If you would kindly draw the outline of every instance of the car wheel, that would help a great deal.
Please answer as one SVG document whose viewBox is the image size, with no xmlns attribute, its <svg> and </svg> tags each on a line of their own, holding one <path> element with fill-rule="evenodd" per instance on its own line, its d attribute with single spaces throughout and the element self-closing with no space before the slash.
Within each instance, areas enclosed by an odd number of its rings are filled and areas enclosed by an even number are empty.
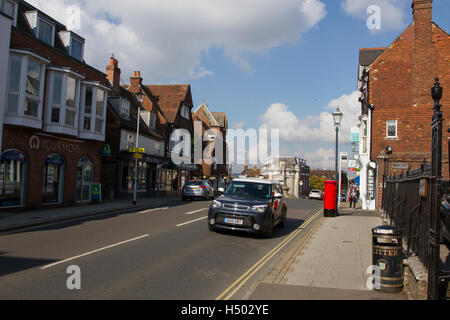
<svg viewBox="0 0 450 320">
<path fill-rule="evenodd" d="M 269 227 L 267 231 L 264 233 L 264 237 L 267 238 L 271 238 L 273 233 L 273 219 L 272 217 L 270 224 L 269 222 Z"/>
<path fill-rule="evenodd" d="M 213 232 L 214 230 L 215 232 L 215 228 L 208 223 L 208 230 Z"/>
<path fill-rule="evenodd" d="M 187 201 L 186 197 L 182 197 L 182 202 L 186 202 Z"/>
<path fill-rule="evenodd" d="M 283 217 L 278 226 L 281 228 L 284 228 L 286 226 L 287 214 L 287 210 L 286 210 Z"/>
</svg>

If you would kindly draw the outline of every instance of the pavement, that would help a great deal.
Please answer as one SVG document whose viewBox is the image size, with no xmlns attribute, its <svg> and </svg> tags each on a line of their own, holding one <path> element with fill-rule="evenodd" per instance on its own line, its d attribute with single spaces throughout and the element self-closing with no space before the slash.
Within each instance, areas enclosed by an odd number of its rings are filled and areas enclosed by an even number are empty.
<svg viewBox="0 0 450 320">
<path fill-rule="evenodd" d="M 119 212 L 129 210 L 134 210 L 149 209 L 164 206 L 170 206 L 181 202 L 180 197 L 161 197 L 159 198 L 143 198 L 137 199 L 137 205 L 133 207 L 131 200 L 127 199 L 118 199 L 106 201 L 100 204 L 80 204 L 70 207 L 56 208 L 52 208 L 19 212 L 0 211 L 0 233 L 12 231 L 28 227 L 33 227 L 50 223 L 67 221 L 72 219 Z"/>
<path fill-rule="evenodd" d="M 348 208 L 348 204 L 342 204 L 339 217 L 331 218 L 322 217 L 308 235 L 295 246 L 266 277 L 248 299 L 253 300 L 407 300 L 406 294 L 390 294 L 367 289 L 366 284 L 369 275 L 365 272 L 372 264 L 372 228 L 382 224 L 381 215 L 374 211 L 365 211 L 360 208 L 352 209 Z"/>
</svg>

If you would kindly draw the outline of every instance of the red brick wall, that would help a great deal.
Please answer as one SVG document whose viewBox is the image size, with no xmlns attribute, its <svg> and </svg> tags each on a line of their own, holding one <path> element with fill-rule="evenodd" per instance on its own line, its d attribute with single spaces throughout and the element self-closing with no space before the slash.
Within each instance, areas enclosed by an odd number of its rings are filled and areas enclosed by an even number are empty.
<svg viewBox="0 0 450 320">
<path fill-rule="evenodd" d="M 101 177 L 101 159 L 99 152 L 102 146 L 102 142 L 96 142 L 92 141 L 84 143 L 76 142 L 76 140 L 63 140 L 57 137 L 52 138 L 44 137 L 44 139 L 48 139 L 55 142 L 64 143 L 68 143 L 79 146 L 79 152 L 74 153 L 54 150 L 48 151 L 41 146 L 38 150 L 31 149 L 29 145 L 29 140 L 36 132 L 35 130 L 6 125 L 5 124 L 3 136 L 3 151 L 15 149 L 24 153 L 27 157 L 27 170 L 25 200 L 25 208 L 30 209 L 42 207 L 43 195 L 43 176 L 45 163 L 45 159 L 52 154 L 57 154 L 64 158 L 65 162 L 64 174 L 63 205 L 73 205 L 76 201 L 77 168 L 79 160 L 83 157 L 87 157 L 93 162 L 94 170 L 94 182 L 99 182 Z"/>
<path fill-rule="evenodd" d="M 412 169 L 417 169 L 425 158 L 430 162 L 431 146 L 431 121 L 433 112 L 432 108 L 433 104 L 430 89 L 434 84 L 434 76 L 439 76 L 441 85 L 444 89 L 444 95 L 441 102 L 445 120 L 443 127 L 443 172 L 445 180 L 449 178 L 448 154 L 447 142 L 449 135 L 447 131 L 450 125 L 450 37 L 435 25 L 432 26 L 432 41 L 430 46 L 426 46 L 427 28 L 422 25 L 417 29 L 420 34 L 416 35 L 415 24 L 412 24 L 399 36 L 371 66 L 370 77 L 369 103 L 374 105 L 374 109 L 372 121 L 372 140 L 371 159 L 378 162 L 378 205 L 381 205 L 382 184 L 384 167 L 383 161 L 376 158 L 382 155 L 387 145 L 392 147 L 394 153 L 390 156 L 388 174 L 397 173 L 402 171 L 392 171 L 392 162 L 399 162 L 406 163 Z M 386 140 L 386 120 L 398 120 L 398 140 Z M 423 9 L 416 19 L 427 14 Z M 416 42 L 420 45 L 420 49 L 415 49 Z"/>
</svg>

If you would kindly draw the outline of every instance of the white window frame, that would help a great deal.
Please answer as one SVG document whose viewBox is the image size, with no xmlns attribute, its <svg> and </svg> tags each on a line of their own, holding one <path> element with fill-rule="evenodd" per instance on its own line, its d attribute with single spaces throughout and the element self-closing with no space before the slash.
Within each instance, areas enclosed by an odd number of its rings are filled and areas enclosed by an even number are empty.
<svg viewBox="0 0 450 320">
<path fill-rule="evenodd" d="M 50 61 L 35 54 L 29 51 L 17 50 L 12 49 L 10 51 L 7 81 L 7 88 L 5 106 L 5 124 L 18 125 L 40 129 L 42 125 L 43 106 L 45 82 L 46 81 L 45 77 L 47 66 L 50 62 Z M 18 97 L 18 102 L 17 113 L 8 113 L 8 97 L 10 93 L 9 85 L 11 68 L 11 60 L 12 56 L 18 57 L 21 59 L 20 74 L 19 91 L 10 92 Z M 40 73 L 39 96 L 34 96 L 28 95 L 26 92 L 26 85 L 28 69 L 28 66 L 30 59 L 40 64 Z M 38 107 L 38 113 L 36 117 L 35 116 L 25 115 L 25 103 L 27 98 L 29 98 L 39 102 Z"/>
<path fill-rule="evenodd" d="M 44 130 L 48 132 L 55 133 L 65 134 L 74 136 L 78 135 L 79 118 L 78 116 L 80 108 L 80 101 L 81 95 L 80 90 L 81 86 L 81 82 L 84 78 L 83 76 L 74 72 L 69 69 L 65 69 L 53 67 L 48 67 L 49 72 L 47 79 L 47 91 L 46 112 Z M 75 107 L 67 106 L 66 104 L 67 84 L 68 76 L 76 80 L 76 94 Z M 56 74 L 62 75 L 62 82 L 60 102 L 59 104 L 53 102 L 54 92 L 54 79 Z M 66 125 L 66 111 L 70 111 L 75 113 L 75 122 L 73 126 L 69 125 Z M 55 108 L 59 108 L 59 122 L 52 122 L 52 110 Z"/>
<path fill-rule="evenodd" d="M 76 59 L 80 61 L 83 61 L 84 59 L 84 42 L 81 41 L 76 38 L 72 35 L 71 37 L 70 46 L 70 56 L 71 56 Z M 73 53 L 73 43 L 74 41 L 79 43 L 80 45 L 81 43 L 81 56 L 79 57 L 75 57 Z"/>
<path fill-rule="evenodd" d="M 38 16 L 37 19 L 36 38 L 45 43 L 49 45 L 54 46 L 55 34 L 55 25 L 49 21 Z M 39 38 L 39 34 L 41 26 L 41 22 L 43 22 L 47 24 L 52 27 L 51 43 L 48 43 L 43 40 Z"/>
<path fill-rule="evenodd" d="M 79 119 L 80 126 L 79 127 L 78 137 L 82 139 L 87 139 L 101 141 L 105 141 L 105 137 L 106 119 L 107 109 L 108 93 L 110 89 L 98 83 L 94 82 L 83 81 L 82 84 L 81 95 L 81 99 Z M 84 129 L 85 106 L 86 90 L 89 86 L 92 90 L 92 104 L 90 116 L 90 130 Z M 98 89 L 104 91 L 104 96 L 102 112 L 104 112 L 101 115 L 97 114 L 97 93 Z M 101 132 L 96 131 L 96 121 L 98 120 L 102 121 L 102 125 Z"/>
<path fill-rule="evenodd" d="M 386 123 L 386 139 L 398 139 L 398 121 L 396 120 L 387 120 Z M 390 136 L 389 133 L 389 127 L 395 124 L 395 136 Z"/>
</svg>

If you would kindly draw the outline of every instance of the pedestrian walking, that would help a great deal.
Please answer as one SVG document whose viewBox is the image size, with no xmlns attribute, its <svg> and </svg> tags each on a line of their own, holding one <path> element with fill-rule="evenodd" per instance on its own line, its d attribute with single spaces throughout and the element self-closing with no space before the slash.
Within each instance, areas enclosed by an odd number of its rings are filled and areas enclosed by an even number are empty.
<svg viewBox="0 0 450 320">
<path fill-rule="evenodd" d="M 359 196 L 358 194 L 358 190 L 356 184 L 355 185 L 353 181 L 352 182 L 349 187 L 348 196 L 349 194 L 350 208 L 354 207 L 353 208 L 357 207 L 356 206 L 356 201 Z"/>
</svg>

